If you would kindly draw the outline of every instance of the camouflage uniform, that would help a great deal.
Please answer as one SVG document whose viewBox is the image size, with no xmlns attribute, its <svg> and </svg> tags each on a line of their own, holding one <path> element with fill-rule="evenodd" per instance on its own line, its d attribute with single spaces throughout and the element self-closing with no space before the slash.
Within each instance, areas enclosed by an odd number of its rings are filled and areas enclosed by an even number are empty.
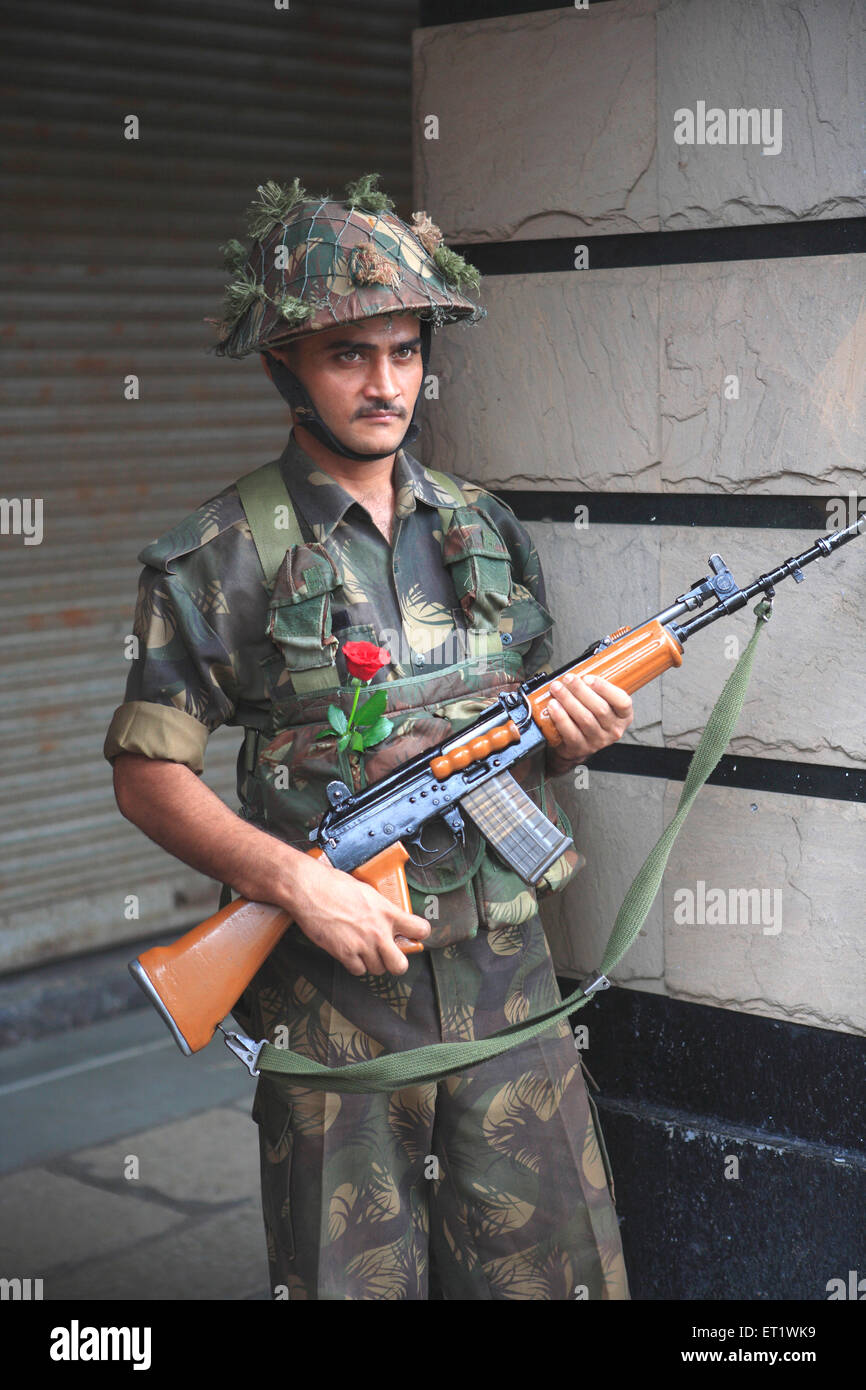
<svg viewBox="0 0 866 1390">
<path fill-rule="evenodd" d="M 106 757 L 125 751 L 182 762 L 200 773 L 208 734 L 222 723 L 257 729 L 240 750 L 238 787 L 244 815 L 302 849 L 324 808 L 324 785 L 336 775 L 357 788 L 468 722 L 495 694 L 549 663 L 551 622 L 536 550 L 510 509 L 482 489 L 457 479 L 467 507 L 489 520 L 482 541 L 465 523 L 443 542 L 439 509 L 453 501 L 406 450 L 396 456 L 396 523 L 390 547 L 366 511 L 291 440 L 280 462 L 307 545 L 292 548 L 270 596 L 236 487 L 230 486 L 145 551 L 134 628 L 141 648 L 106 740 Z M 294 1298 L 424 1298 L 439 1287 L 448 1298 L 569 1298 L 582 1285 L 591 1297 L 627 1297 L 617 1225 L 576 1051 L 566 1023 L 534 1042 L 442 1082 L 386 1094 L 336 1095 L 261 1078 L 254 1107 L 261 1138 L 263 1201 L 273 1288 Z M 469 823 L 466 846 L 443 865 L 410 875 L 414 911 L 431 914 L 432 937 L 403 976 L 354 976 L 292 926 L 235 1010 L 246 1030 L 334 1066 L 431 1041 L 477 1039 L 552 1005 L 559 997 L 533 891 L 487 851 Z M 331 591 L 330 635 L 338 641 L 385 639 L 395 659 L 373 679 L 389 692 L 387 712 L 395 727 L 385 742 L 360 754 L 336 753 L 334 739 L 315 740 L 331 700 L 349 708 L 351 690 L 339 650 L 334 653 L 342 689 L 299 696 L 294 690 L 278 621 L 315 544 L 325 549 L 342 581 Z M 489 545 L 498 536 L 511 573 L 510 601 L 487 615 L 505 637 L 501 659 L 470 660 L 472 602 L 459 603 L 443 557 Z M 517 765 L 517 778 L 553 819 L 560 815 L 535 758 Z M 540 887 L 553 889 L 571 875 L 577 858 L 570 850 Z"/>
<path fill-rule="evenodd" d="M 274 472 L 290 496 L 301 539 L 288 544 L 274 582 L 266 576 L 237 485 L 229 486 L 145 551 L 134 628 L 141 647 L 105 742 L 106 757 L 126 751 L 183 763 L 200 774 L 209 733 L 223 723 L 246 729 L 237 765 L 241 815 L 302 850 L 327 805 L 326 786 L 335 777 L 358 790 L 470 723 L 493 698 L 549 664 L 551 626 L 538 558 L 529 536 L 508 507 L 469 482 L 425 469 L 403 448 L 396 450 L 394 535 L 389 545 L 365 509 L 291 439 Z M 272 1285 L 276 1298 L 627 1298 L 617 1223 L 577 1053 L 565 1021 L 536 1040 L 443 1081 L 380 1094 L 325 1093 L 262 1075 L 252 1111 L 260 1130 L 263 1205 Z M 432 868 L 406 866 L 414 911 L 431 920 L 432 933 L 403 976 L 354 976 L 292 925 L 233 1010 L 245 1031 L 332 1066 L 434 1042 L 477 1040 L 555 1004 L 560 997 L 537 909 L 537 893 L 562 888 L 579 860 L 569 849 L 531 889 L 494 855 L 467 817 L 465 842 Z M 384 210 L 367 178 L 350 187 L 348 203 L 304 201 L 302 190 L 264 184 L 251 214 L 252 251 L 229 244 L 238 278 L 230 288 L 216 351 L 239 357 L 334 323 L 403 310 L 417 313 L 428 345 L 430 327 L 483 314 L 455 285 L 472 282 L 472 268 L 442 247 L 440 231 L 420 212 L 411 229 Z M 331 702 L 350 712 L 352 694 L 341 646 L 354 639 L 389 647 L 392 660 L 371 682 L 385 691 L 392 729 L 384 741 L 360 753 L 337 750 L 335 736 L 320 738 Z M 569 830 L 545 780 L 543 749 L 518 764 L 513 774 L 549 818 Z M 296 381 L 286 397 L 309 430 L 325 428 Z"/>
</svg>

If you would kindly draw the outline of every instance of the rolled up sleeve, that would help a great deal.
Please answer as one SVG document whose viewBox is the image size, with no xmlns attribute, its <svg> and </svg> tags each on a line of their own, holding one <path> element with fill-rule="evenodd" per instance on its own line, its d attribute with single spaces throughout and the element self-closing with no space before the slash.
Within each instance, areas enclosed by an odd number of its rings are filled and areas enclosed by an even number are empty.
<svg viewBox="0 0 866 1390">
<path fill-rule="evenodd" d="M 105 758 L 111 762 L 120 753 L 129 752 L 141 754 L 147 757 L 183 763 L 200 776 L 204 768 L 204 752 L 210 732 L 198 720 L 174 707 L 142 701 L 129 701 L 117 707 L 106 736 L 103 750 Z"/>
<path fill-rule="evenodd" d="M 232 717 L 235 709 L 236 683 L 231 657 L 196 601 L 196 589 L 178 575 L 145 568 L 140 579 L 133 630 L 136 648 L 127 682 L 124 702 L 114 712 L 102 751 L 109 762 L 125 751 L 184 764 L 201 776 L 204 765 L 204 751 L 211 732 Z"/>
</svg>

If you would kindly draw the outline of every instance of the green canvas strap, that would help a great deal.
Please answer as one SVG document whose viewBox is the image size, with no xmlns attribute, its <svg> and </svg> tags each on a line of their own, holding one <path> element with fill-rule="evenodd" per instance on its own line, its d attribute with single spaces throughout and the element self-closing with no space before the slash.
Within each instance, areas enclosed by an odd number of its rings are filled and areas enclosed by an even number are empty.
<svg viewBox="0 0 866 1390">
<path fill-rule="evenodd" d="M 240 478 L 236 485 L 250 528 L 268 586 L 272 586 L 289 546 L 303 544 L 303 539 L 295 511 L 281 472 L 279 460 L 273 460 Z M 277 519 L 281 509 L 285 509 L 286 526 L 277 527 Z"/>
<path fill-rule="evenodd" d="M 236 484 L 268 586 L 272 587 L 287 550 L 292 546 L 304 543 L 296 512 L 282 476 L 279 460 L 273 460 L 239 479 Z M 337 688 L 340 680 L 336 668 L 332 661 L 319 666 L 289 672 L 294 693 L 301 695 Z"/>
<path fill-rule="evenodd" d="M 675 815 L 648 856 L 627 893 L 617 917 L 603 957 L 601 968 L 561 1003 L 540 1014 L 479 1041 L 440 1043 L 381 1056 L 364 1062 L 333 1068 L 264 1041 L 243 1056 L 247 1064 L 274 1078 L 315 1089 L 342 1092 L 386 1091 L 437 1080 L 482 1062 L 534 1038 L 587 1003 L 596 990 L 609 986 L 608 976 L 636 939 L 657 893 L 673 844 L 696 796 L 727 748 L 741 710 L 753 664 L 758 638 L 772 610 L 772 603 L 762 599 L 754 609 L 757 619 L 753 635 L 721 693 L 691 761 Z"/>
<path fill-rule="evenodd" d="M 461 506 L 465 505 L 462 491 L 457 483 L 445 473 L 429 468 L 424 468 L 427 474 L 441 490 L 453 498 L 456 506 Z M 454 508 L 440 507 L 438 509 L 443 526 L 443 530 L 447 530 L 451 524 Z"/>
<path fill-rule="evenodd" d="M 268 585 L 272 586 L 289 545 L 304 543 L 294 508 L 283 478 L 279 460 L 272 460 L 240 478 L 236 484 Z M 428 473 L 440 489 L 454 498 L 456 508 L 464 505 L 463 495 L 458 485 L 444 473 L 428 469 Z M 443 532 L 450 528 L 455 508 L 439 507 L 439 514 Z M 279 508 L 285 508 L 286 527 L 275 527 Z"/>
</svg>

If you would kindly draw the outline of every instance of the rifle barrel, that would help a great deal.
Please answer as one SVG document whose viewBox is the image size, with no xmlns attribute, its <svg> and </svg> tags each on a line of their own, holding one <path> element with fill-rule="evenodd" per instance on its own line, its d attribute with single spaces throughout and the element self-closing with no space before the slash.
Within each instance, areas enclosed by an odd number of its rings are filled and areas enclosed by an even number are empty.
<svg viewBox="0 0 866 1390">
<path fill-rule="evenodd" d="M 696 632 L 708 626 L 723 616 L 737 611 L 760 593 L 767 593 L 774 589 L 776 584 L 789 577 L 793 577 L 799 582 L 802 578 L 801 570 L 805 566 L 829 554 L 862 533 L 866 525 L 865 512 L 851 526 L 817 539 L 810 548 L 798 555 L 789 558 L 776 568 L 762 575 L 744 589 L 738 589 L 710 609 L 684 624 L 669 623 L 670 631 L 682 643 Z"/>
</svg>

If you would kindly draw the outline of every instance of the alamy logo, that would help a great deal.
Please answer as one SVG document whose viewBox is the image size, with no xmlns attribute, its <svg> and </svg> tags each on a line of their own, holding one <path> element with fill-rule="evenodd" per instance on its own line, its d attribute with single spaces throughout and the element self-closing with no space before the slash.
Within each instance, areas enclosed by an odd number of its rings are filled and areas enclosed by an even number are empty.
<svg viewBox="0 0 866 1390">
<path fill-rule="evenodd" d="M 776 935 L 782 930 L 782 888 L 769 889 L 749 888 L 707 888 L 705 881 L 698 879 L 695 891 L 690 888 L 679 888 L 674 891 L 674 924 L 681 925 L 761 925 L 763 935 Z"/>
<path fill-rule="evenodd" d="M 110 1327 L 80 1326 L 78 1320 L 73 1319 L 69 1327 L 57 1326 L 51 1330 L 50 1358 L 56 1361 L 133 1361 L 133 1370 L 148 1370 L 151 1364 L 151 1327 Z"/>
<path fill-rule="evenodd" d="M 0 1278 L 0 1301 L 26 1301 L 43 1299 L 43 1278 L 5 1278 Z"/>
<path fill-rule="evenodd" d="M 826 1285 L 826 1289 L 829 1301 L 845 1300 L 866 1301 L 866 1278 L 858 1278 L 858 1270 L 849 1270 L 847 1281 L 839 1277 L 830 1279 Z"/>
<path fill-rule="evenodd" d="M 11 498 L 1 497 L 0 502 L 0 535 L 23 535 L 25 545 L 40 545 L 43 538 L 43 498 Z"/>
<path fill-rule="evenodd" d="M 707 108 L 706 102 L 698 100 L 694 112 L 689 108 L 680 108 L 674 112 L 674 141 L 680 145 L 761 145 L 763 155 L 778 155 L 782 145 L 782 108 L 733 108 L 726 111 L 720 108 Z"/>
</svg>

